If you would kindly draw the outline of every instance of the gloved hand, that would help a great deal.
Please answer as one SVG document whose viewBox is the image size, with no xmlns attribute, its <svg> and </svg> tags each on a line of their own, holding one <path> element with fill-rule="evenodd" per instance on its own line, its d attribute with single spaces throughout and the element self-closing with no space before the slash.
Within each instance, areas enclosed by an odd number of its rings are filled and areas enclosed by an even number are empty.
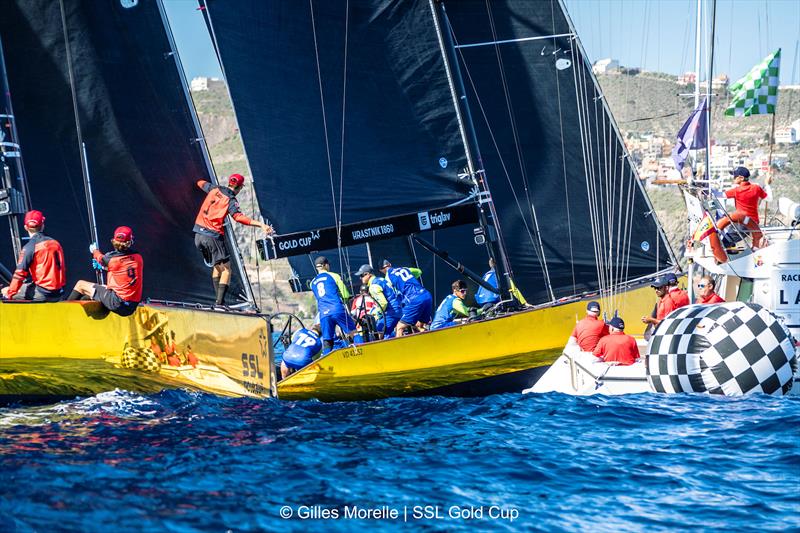
<svg viewBox="0 0 800 533">
<path fill-rule="evenodd" d="M 89 245 L 89 251 L 92 255 L 97 249 L 98 251 L 98 246 L 96 242 L 94 242 Z"/>
<path fill-rule="evenodd" d="M 95 270 L 101 271 L 105 270 L 105 267 L 99 262 L 95 259 L 93 257 L 92 262 L 92 268 Z"/>
</svg>

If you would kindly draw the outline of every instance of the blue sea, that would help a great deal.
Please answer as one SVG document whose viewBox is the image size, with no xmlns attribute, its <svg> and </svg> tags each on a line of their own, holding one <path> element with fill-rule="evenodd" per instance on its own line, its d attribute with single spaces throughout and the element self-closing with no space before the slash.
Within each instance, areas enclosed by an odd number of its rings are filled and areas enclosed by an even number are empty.
<svg viewBox="0 0 800 533">
<path fill-rule="evenodd" d="M 639 395 L 620 397 L 574 397 L 562 395 L 499 395 L 476 399 L 428 398 L 349 403 L 290 402 L 224 398 L 175 390 L 147 396 L 118 391 L 46 406 L 0 408 L 0 531 L 250 531 L 385 530 L 396 529 L 545 531 L 788 530 L 800 528 L 800 398 Z"/>
</svg>

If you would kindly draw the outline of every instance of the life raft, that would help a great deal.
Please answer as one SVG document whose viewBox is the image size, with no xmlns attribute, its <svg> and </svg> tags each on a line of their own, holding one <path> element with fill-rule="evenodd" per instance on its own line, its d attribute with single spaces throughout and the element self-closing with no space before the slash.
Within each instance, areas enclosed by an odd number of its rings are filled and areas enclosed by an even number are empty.
<svg viewBox="0 0 800 533">
<path fill-rule="evenodd" d="M 789 331 L 773 313 L 757 304 L 736 302 L 711 305 L 692 305 L 676 309 L 662 321 L 648 342 L 647 351 L 647 379 L 653 391 L 663 393 L 700 392 L 730 396 L 737 396 L 759 392 L 778 396 L 787 394 L 792 388 L 798 363 L 794 340 Z"/>
</svg>

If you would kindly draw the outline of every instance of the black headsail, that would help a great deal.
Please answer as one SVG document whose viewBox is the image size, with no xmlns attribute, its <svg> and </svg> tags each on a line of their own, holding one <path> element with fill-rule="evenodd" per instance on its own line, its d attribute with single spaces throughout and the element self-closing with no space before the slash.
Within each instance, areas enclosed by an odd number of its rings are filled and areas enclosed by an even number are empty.
<svg viewBox="0 0 800 533">
<path fill-rule="evenodd" d="M 434 16 L 442 2 L 377 0 L 273 1 L 200 0 L 224 69 L 255 180 L 261 208 L 283 235 L 420 211 L 468 199 L 473 181 L 458 177 L 467 164 L 463 139 L 472 144 L 465 119 L 460 122 L 452 96 L 460 80 L 449 78 L 445 60 L 460 68 L 476 132 L 475 167 L 487 176 L 514 281 L 532 303 L 606 287 L 657 271 L 672 258 L 624 152 L 624 147 L 560 3 L 549 0 L 462 0 L 445 3 L 448 13 L 440 18 L 441 35 Z M 486 249 L 473 243 L 473 225 L 436 231 L 429 241 L 477 272 L 486 270 Z M 384 255 L 413 256 L 437 281 L 439 298 L 457 274 L 404 240 L 372 240 L 373 261 Z M 311 267 L 305 256 L 291 264 Z"/>
<path fill-rule="evenodd" d="M 201 2 L 225 72 L 263 214 L 284 234 L 423 211 L 464 200 L 471 193 L 471 184 L 458 177 L 467 163 L 428 1 L 363 1 L 327 0 L 268 2 L 256 0 L 206 0 Z M 406 238 L 372 244 L 373 263 L 386 255 L 400 263 L 411 256 Z M 307 255 L 289 259 L 300 275 L 309 275 L 312 264 Z M 420 259 L 431 286 L 433 268 Z M 472 228 L 459 228 L 472 247 Z M 338 252 L 325 253 L 338 263 Z M 358 261 L 367 260 L 361 245 Z M 350 258 L 350 269 L 359 266 Z"/>
<path fill-rule="evenodd" d="M 674 260 L 628 157 L 621 138 L 565 10 L 558 0 L 445 0 L 447 27 L 453 38 L 472 114 L 482 157 L 482 168 L 486 170 L 515 281 L 531 301 L 544 301 L 619 283 L 655 272 Z"/>
<path fill-rule="evenodd" d="M 72 88 L 75 92 L 79 123 L 87 152 L 101 247 L 107 250 L 109 236 L 117 225 L 131 225 L 136 235 L 135 247 L 145 258 L 145 296 L 153 299 L 213 303 L 209 272 L 193 245 L 192 225 L 203 196 L 193 183 L 197 180 L 213 178 L 162 14 L 156 0 L 121 1 L 61 0 L 0 0 L 0 26 L 9 80 L 32 205 L 47 216 L 46 231 L 63 243 L 70 284 L 77 279 L 93 279 L 87 248 L 90 241 Z M 241 277 L 235 274 L 234 292 L 244 301 L 247 295 Z M 70 65 L 66 60 L 67 40 L 71 57 Z"/>
</svg>

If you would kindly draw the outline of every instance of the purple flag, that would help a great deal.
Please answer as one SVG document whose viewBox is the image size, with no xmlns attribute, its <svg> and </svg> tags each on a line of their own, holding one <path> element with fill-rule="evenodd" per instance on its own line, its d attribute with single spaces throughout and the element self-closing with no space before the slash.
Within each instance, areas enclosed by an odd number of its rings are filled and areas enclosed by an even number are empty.
<svg viewBox="0 0 800 533">
<path fill-rule="evenodd" d="M 708 144 L 707 137 L 707 125 L 706 114 L 708 110 L 707 104 L 705 99 L 703 99 L 689 117 L 677 134 L 677 142 L 672 151 L 672 157 L 679 172 L 682 171 L 690 149 L 697 149 L 706 148 Z"/>
</svg>

